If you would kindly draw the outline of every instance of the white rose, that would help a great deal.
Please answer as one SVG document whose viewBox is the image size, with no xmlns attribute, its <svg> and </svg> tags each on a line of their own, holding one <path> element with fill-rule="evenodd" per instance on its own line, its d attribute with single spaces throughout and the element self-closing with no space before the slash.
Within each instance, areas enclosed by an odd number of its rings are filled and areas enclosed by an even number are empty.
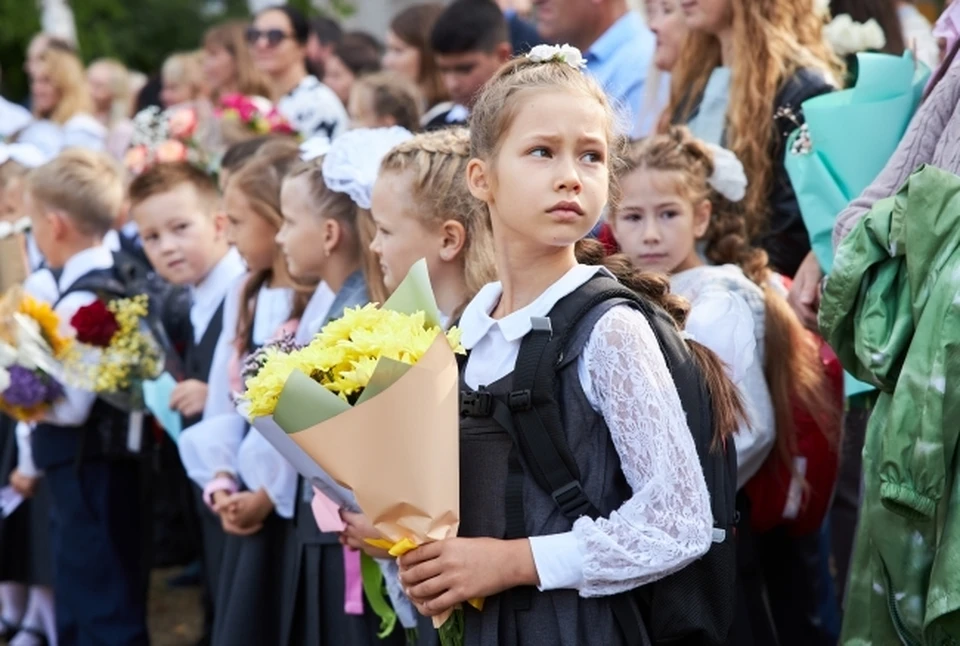
<svg viewBox="0 0 960 646">
<path fill-rule="evenodd" d="M 265 115 L 269 113 L 273 108 L 273 103 L 267 98 L 260 96 L 249 96 L 251 102 L 259 112 Z"/>
<path fill-rule="evenodd" d="M 857 39 L 856 26 L 853 20 L 849 14 L 842 14 L 833 18 L 830 23 L 824 27 L 823 32 L 824 37 L 834 51 L 840 56 L 844 56 L 857 51 L 857 43 L 854 41 Z"/>
<path fill-rule="evenodd" d="M 9 387 L 11 380 L 9 373 L 5 368 L 0 368 L 0 392 L 4 391 Z"/>
<path fill-rule="evenodd" d="M 526 56 L 531 60 L 538 63 L 543 63 L 551 61 L 557 61 L 564 62 L 577 70 L 586 66 L 586 62 L 578 48 L 565 44 L 561 46 L 551 45 L 539 45 L 533 48 Z"/>
<path fill-rule="evenodd" d="M 875 19 L 871 18 L 860 26 L 860 43 L 861 47 L 860 51 L 873 50 L 880 50 L 886 45 L 886 41 L 884 33 L 880 25 Z"/>
</svg>

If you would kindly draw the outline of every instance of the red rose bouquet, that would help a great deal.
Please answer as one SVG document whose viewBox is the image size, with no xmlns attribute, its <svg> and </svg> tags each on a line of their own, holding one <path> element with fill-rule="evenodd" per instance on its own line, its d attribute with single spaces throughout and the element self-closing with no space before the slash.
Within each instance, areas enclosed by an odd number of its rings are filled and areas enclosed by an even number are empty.
<svg viewBox="0 0 960 646">
<path fill-rule="evenodd" d="M 121 409 L 133 411 L 143 410 L 144 404 L 142 389 L 143 382 L 158 377 L 164 368 L 164 352 L 147 325 L 148 299 L 145 294 L 130 298 L 117 299 L 107 302 L 99 299 L 77 311 L 69 322 L 74 329 L 78 350 L 65 364 L 72 382 L 78 387 L 94 392 Z"/>
</svg>

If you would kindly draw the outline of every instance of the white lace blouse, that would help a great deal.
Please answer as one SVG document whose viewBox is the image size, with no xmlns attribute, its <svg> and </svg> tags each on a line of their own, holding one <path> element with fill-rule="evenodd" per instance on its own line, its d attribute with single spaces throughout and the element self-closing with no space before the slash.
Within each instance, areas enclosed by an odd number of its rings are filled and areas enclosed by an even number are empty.
<svg viewBox="0 0 960 646">
<path fill-rule="evenodd" d="M 711 544 L 712 516 L 708 492 L 685 414 L 653 331 L 642 314 L 626 306 L 612 308 L 598 321 L 577 363 L 578 373 L 584 393 L 594 410 L 604 417 L 633 495 L 606 519 L 579 518 L 570 532 L 529 539 L 542 590 L 573 587 L 584 597 L 606 596 L 635 588 L 675 572 L 704 554 Z M 460 321 L 464 346 L 472 350 L 465 371 L 465 381 L 472 388 L 490 384 L 513 371 L 522 338 L 531 330 L 530 318 L 546 316 L 558 301 L 585 283 L 602 268 L 582 265 L 573 268 L 529 305 L 497 321 L 489 316 L 503 292 L 500 283 L 487 284 L 467 307 Z"/>
</svg>

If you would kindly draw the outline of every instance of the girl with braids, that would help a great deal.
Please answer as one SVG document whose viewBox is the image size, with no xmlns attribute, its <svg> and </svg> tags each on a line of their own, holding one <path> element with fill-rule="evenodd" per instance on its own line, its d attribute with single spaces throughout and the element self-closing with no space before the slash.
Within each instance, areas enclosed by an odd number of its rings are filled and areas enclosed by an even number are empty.
<svg viewBox="0 0 960 646">
<path fill-rule="evenodd" d="M 492 237 L 488 215 L 480 202 L 468 192 L 464 177 L 469 155 L 470 138 L 466 129 L 455 128 L 419 135 L 395 148 L 384 159 L 372 196 L 372 215 L 377 232 L 369 248 L 379 260 L 387 290 L 395 289 L 414 263 L 421 258 L 426 258 L 431 280 L 440 310 L 448 320 L 456 320 L 481 287 L 495 278 Z"/>
<path fill-rule="evenodd" d="M 705 141 L 731 149 L 743 163 L 749 182 L 743 204 L 750 240 L 767 252 L 772 266 L 783 275 L 793 276 L 811 248 L 791 183 L 783 165 L 786 137 L 802 122 L 801 103 L 811 97 L 832 91 L 837 84 L 839 62 L 829 54 L 820 37 L 814 0 L 697 0 L 682 4 L 689 35 L 681 57 L 672 71 L 670 101 L 661 123 L 661 132 L 670 124 L 688 124 L 694 134 Z"/>
<path fill-rule="evenodd" d="M 203 490 L 203 499 L 219 517 L 226 534 L 215 601 L 212 645 L 279 643 L 284 571 L 276 559 L 291 549 L 291 522 L 296 500 L 296 472 L 259 433 L 251 429 L 235 407 L 231 394 L 242 391 L 241 367 L 245 358 L 260 346 L 293 327 L 303 313 L 312 290 L 304 288 L 290 276 L 285 258 L 274 239 L 281 225 L 280 196 L 282 178 L 298 160 L 299 151 L 295 142 L 277 142 L 263 147 L 251 160 L 230 176 L 223 199 L 228 221 L 228 237 L 250 270 L 228 291 L 223 304 L 223 329 L 214 353 L 203 420 L 180 437 L 179 451 L 188 474 Z"/>
<path fill-rule="evenodd" d="M 350 130 L 335 141 L 324 157 L 297 164 L 284 179 L 281 194 L 283 224 L 276 238 L 295 278 L 320 282 L 294 335 L 295 343 L 305 346 L 326 323 L 341 317 L 346 309 L 367 305 L 380 280 L 379 273 L 367 274 L 358 221 L 370 208 L 370 192 L 383 156 L 413 135 L 401 127 Z M 294 535 L 286 590 L 291 596 L 284 603 L 283 631 L 279 643 L 287 646 L 328 644 L 387 645 L 403 643 L 402 628 L 378 640 L 379 618 L 369 607 L 365 608 L 359 591 L 360 555 L 353 547 L 340 546 L 339 535 L 315 522 L 312 505 L 333 505 L 321 492 L 313 490 L 306 479 L 299 477 L 297 511 L 293 518 Z M 405 617 L 398 609 L 399 622 L 409 629 L 415 626 L 415 615 L 397 586 L 396 595 L 409 609 Z"/>
<path fill-rule="evenodd" d="M 461 416 L 461 536 L 421 546 L 400 559 L 401 581 L 420 612 L 432 617 L 474 597 L 486 597 L 482 612 L 466 609 L 465 644 L 593 644 L 616 645 L 636 637 L 649 644 L 644 626 L 622 632 L 615 616 L 613 595 L 635 589 L 679 570 L 708 552 L 714 527 L 710 499 L 684 409 L 652 326 L 642 311 L 610 302 L 570 333 L 578 344 L 566 346 L 569 363 L 558 371 L 560 428 L 580 469 L 582 486 L 602 515 L 569 520 L 525 468 L 521 472 L 524 538 L 503 539 L 507 504 L 504 499 L 507 482 L 519 475 L 508 465 L 511 436 L 490 421 Z M 459 321 L 468 351 L 460 382 L 498 397 L 509 390 L 522 339 L 533 331 L 532 319 L 549 316 L 563 300 L 604 276 L 616 276 L 651 306 L 665 310 L 680 325 L 686 312 L 685 302 L 669 294 L 666 279 L 632 270 L 623 257 L 603 261 L 603 266 L 580 264 L 579 258 L 600 262 L 599 243 L 579 243 L 596 224 L 605 205 L 615 196 L 612 168 L 616 157 L 615 116 L 602 88 L 581 70 L 583 59 L 577 49 L 543 46 L 501 68 L 480 95 L 471 118 L 471 159 L 466 167 L 469 191 L 485 204 L 490 215 L 499 282 L 486 285 L 466 307 Z M 717 440 L 734 432 L 743 408 L 716 355 L 690 342 L 691 359 L 701 368 L 711 396 Z M 522 612 L 513 600 L 520 596 L 530 603 Z M 501 593 L 520 587 L 529 590 L 506 595 Z"/>
<path fill-rule="evenodd" d="M 794 468 L 798 442 L 796 406 L 821 413 L 820 426 L 830 446 L 837 446 L 840 410 L 831 396 L 817 345 L 785 301 L 768 266 L 766 253 L 747 244 L 743 217 L 738 208 L 747 184 L 741 164 L 729 151 L 697 141 L 685 127 L 671 127 L 668 132 L 629 146 L 620 173 L 622 200 L 609 221 L 620 248 L 639 269 L 669 274 L 673 290 L 693 303 L 686 330 L 721 356 L 742 397 L 749 415 L 737 434 L 738 480 L 742 493 L 739 555 L 744 562 L 755 555 L 745 553 L 754 538 L 761 554 L 774 551 L 779 558 L 774 563 L 762 563 L 775 618 L 783 603 L 795 605 L 809 575 L 801 570 L 794 575 L 783 563 L 784 552 L 766 545 L 781 546 L 781 532 L 749 536 L 750 509 L 743 497 L 757 491 L 747 484 L 770 461 L 776 461 L 801 484 L 805 477 Z M 755 643 L 767 643 L 759 637 L 767 628 L 758 598 L 764 584 L 742 571 Z M 780 643 L 817 643 L 811 633 L 792 634 L 781 625 Z M 788 579 L 790 593 L 786 600 L 774 593 L 784 587 L 770 582 Z M 825 510 L 831 491 L 818 492 Z M 810 603 L 817 601 L 813 590 L 808 590 Z M 701 246 L 710 266 L 702 258 L 697 246 Z"/>
</svg>

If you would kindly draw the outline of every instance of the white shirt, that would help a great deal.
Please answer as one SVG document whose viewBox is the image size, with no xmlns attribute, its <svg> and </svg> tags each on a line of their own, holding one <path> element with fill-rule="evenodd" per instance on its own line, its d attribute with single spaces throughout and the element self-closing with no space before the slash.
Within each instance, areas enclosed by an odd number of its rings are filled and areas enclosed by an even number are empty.
<svg viewBox="0 0 960 646">
<path fill-rule="evenodd" d="M 607 518 L 577 520 L 570 532 L 529 539 L 542 589 L 577 588 L 583 597 L 605 596 L 632 589 L 677 571 L 705 553 L 710 547 L 713 523 L 708 491 L 682 405 L 654 334 L 643 314 L 627 306 L 616 306 L 596 323 L 576 366 L 583 390 L 593 409 L 604 418 L 621 461 L 621 469 L 634 494 Z M 574 267 L 531 304 L 497 321 L 489 316 L 503 293 L 499 282 L 485 286 L 466 308 L 460 321 L 464 346 L 472 350 L 465 371 L 465 381 L 473 388 L 492 383 L 513 371 L 522 338 L 531 330 L 531 317 L 545 317 L 560 299 L 576 290 L 602 269 L 583 265 Z"/>
<path fill-rule="evenodd" d="M 285 518 L 292 518 L 296 499 L 297 472 L 253 428 L 247 433 L 247 421 L 238 413 L 231 397 L 229 367 L 233 354 L 241 292 L 249 275 L 245 274 L 235 280 L 226 294 L 223 315 L 223 327 L 215 352 L 208 385 L 208 395 L 202 420 L 181 436 L 178 446 L 182 461 L 189 477 L 203 488 L 218 472 L 236 475 L 251 491 L 263 488 L 274 504 L 277 514 Z M 256 345 L 264 344 L 273 338 L 277 331 L 290 317 L 293 299 L 293 289 L 264 287 L 258 292 L 253 329 L 253 340 Z"/>
<path fill-rule="evenodd" d="M 24 291 L 53 303 L 79 279 L 89 272 L 111 268 L 113 264 L 113 256 L 111 251 L 102 244 L 80 252 L 69 259 L 65 264 L 56 286 L 57 290 L 55 296 L 50 289 L 50 281 L 53 275 L 47 270 L 42 270 L 31 275 L 24 283 Z M 94 393 L 78 389 L 64 384 L 65 397 L 47 413 L 45 421 L 60 426 L 72 427 L 83 425 L 87 420 L 96 398 Z M 98 296 L 90 292 L 79 291 L 67 295 L 54 308 L 60 320 L 61 332 L 67 335 L 70 331 L 70 320 L 77 310 L 96 301 Z"/>
<path fill-rule="evenodd" d="M 33 119 L 32 115 L 27 109 L 0 96 L 0 138 L 6 138 L 16 133 L 26 127 Z"/>
<path fill-rule="evenodd" d="M 220 260 L 200 283 L 191 289 L 192 302 L 190 312 L 190 319 L 193 331 L 194 343 L 199 344 L 218 309 L 223 302 L 230 287 L 241 276 L 245 273 L 245 267 L 242 259 L 235 248 L 231 248 L 224 257 Z"/>
<path fill-rule="evenodd" d="M 322 327 L 336 298 L 336 293 L 324 282 L 320 282 L 306 307 L 300 321 L 295 337 L 297 343 L 305 345 L 309 343 Z"/>
<path fill-rule="evenodd" d="M 765 375 L 765 301 L 763 291 L 745 276 L 739 267 L 732 265 L 697 267 L 671 276 L 671 291 L 689 300 L 693 304 L 684 329 L 694 339 L 715 352 L 726 366 L 728 375 L 737 387 L 749 418 L 739 428 L 735 440 L 738 468 L 738 490 L 757 473 L 769 455 L 776 441 L 776 422 L 772 399 Z"/>
<path fill-rule="evenodd" d="M 306 140 L 322 132 L 332 141 L 348 127 L 348 115 L 341 101 L 333 91 L 312 75 L 308 75 L 289 93 L 278 101 L 277 106 L 279 111 Z"/>
</svg>

